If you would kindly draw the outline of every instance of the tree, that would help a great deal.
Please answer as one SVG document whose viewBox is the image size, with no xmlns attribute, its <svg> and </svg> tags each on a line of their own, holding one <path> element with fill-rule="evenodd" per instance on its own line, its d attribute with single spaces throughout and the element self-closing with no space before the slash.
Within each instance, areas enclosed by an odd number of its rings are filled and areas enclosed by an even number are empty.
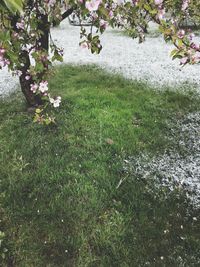
<svg viewBox="0 0 200 267">
<path fill-rule="evenodd" d="M 153 21 L 158 24 L 161 31 L 166 41 L 172 41 L 176 48 L 172 51 L 173 58 L 181 58 L 181 64 L 196 63 L 200 61 L 200 50 L 199 46 L 193 42 L 193 36 L 190 31 L 187 32 L 180 28 L 181 22 L 188 16 L 198 21 L 199 17 L 200 5 L 197 0 L 128 0 L 47 0 L 4 0 L 0 5 L 1 18 L 0 21 L 0 68 L 7 66 L 15 74 L 19 76 L 21 88 L 29 106 L 36 107 L 45 103 L 49 103 L 55 107 L 59 106 L 61 99 L 60 97 L 52 97 L 49 92 L 47 79 L 51 68 L 52 63 L 56 60 L 62 61 L 63 51 L 55 45 L 50 37 L 50 32 L 52 24 L 58 24 L 75 10 L 78 10 L 79 17 L 90 16 L 92 21 L 92 26 L 88 32 L 83 26 L 80 31 L 81 39 L 80 45 L 91 49 L 91 53 L 99 53 L 102 48 L 100 41 L 99 35 L 103 33 L 108 25 L 115 27 L 122 27 L 131 29 L 133 37 L 139 37 L 139 41 L 143 41 L 144 35 L 147 31 L 149 22 Z M 42 121 L 38 111 L 36 120 Z"/>
</svg>

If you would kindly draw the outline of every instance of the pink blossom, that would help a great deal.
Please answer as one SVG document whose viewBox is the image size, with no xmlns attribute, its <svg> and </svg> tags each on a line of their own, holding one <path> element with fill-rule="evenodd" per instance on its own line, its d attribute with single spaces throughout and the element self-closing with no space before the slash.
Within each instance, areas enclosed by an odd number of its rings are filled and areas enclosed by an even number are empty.
<svg viewBox="0 0 200 267">
<path fill-rule="evenodd" d="M 188 59 L 189 58 L 185 57 L 181 59 L 180 62 L 181 65 L 185 65 L 187 63 Z"/>
<path fill-rule="evenodd" d="M 61 97 L 59 96 L 55 98 L 50 98 L 52 97 L 49 98 L 50 102 L 54 107 L 55 108 L 59 107 L 61 102 Z"/>
<path fill-rule="evenodd" d="M 194 43 L 193 41 L 190 45 L 191 48 L 195 50 L 199 50 L 200 49 L 199 45 Z"/>
<path fill-rule="evenodd" d="M 179 30 L 177 34 L 177 35 L 180 39 L 184 38 L 185 34 L 185 31 L 183 30 Z"/>
<path fill-rule="evenodd" d="M 17 30 L 18 29 L 24 30 L 25 26 L 24 20 L 20 20 L 22 21 L 16 23 Z"/>
<path fill-rule="evenodd" d="M 38 89 L 38 85 L 36 84 L 31 84 L 30 88 L 31 86 L 30 90 L 34 93 L 36 93 L 37 89 Z"/>
<path fill-rule="evenodd" d="M 114 15 L 113 11 L 111 9 L 109 12 L 109 16 L 111 19 Z"/>
<path fill-rule="evenodd" d="M 165 10 L 164 9 L 160 9 L 158 12 L 158 16 L 159 20 L 165 19 L 164 18 L 165 14 Z"/>
<path fill-rule="evenodd" d="M 44 93 L 48 91 L 48 82 L 46 81 L 42 81 L 41 83 L 40 81 L 39 87 L 39 91 L 42 93 Z"/>
<path fill-rule="evenodd" d="M 80 44 L 81 48 L 85 49 L 87 49 L 85 48 L 90 49 L 90 44 L 87 42 L 85 41 Z"/>
<path fill-rule="evenodd" d="M 96 12 L 92 12 L 91 16 L 93 20 L 94 21 L 98 19 L 98 16 Z"/>
<path fill-rule="evenodd" d="M 194 56 L 192 58 L 193 63 L 199 63 L 200 61 L 200 52 L 196 52 Z"/>
<path fill-rule="evenodd" d="M 56 0 L 48 0 L 48 6 L 50 7 L 54 7 L 55 3 L 56 5 Z"/>
<path fill-rule="evenodd" d="M 156 5 L 161 5 L 163 2 L 163 0 L 156 0 L 154 1 Z"/>
<path fill-rule="evenodd" d="M 106 20 L 101 19 L 100 22 L 100 26 L 105 29 L 106 29 L 107 25 L 108 27 L 108 22 L 104 21 Z"/>
<path fill-rule="evenodd" d="M 99 7 L 100 3 L 101 5 L 101 0 L 93 0 L 89 1 L 86 1 L 85 6 L 90 12 L 95 11 L 97 11 Z"/>
<path fill-rule="evenodd" d="M 0 55 L 3 55 L 5 53 L 5 49 L 4 48 L 0 48 Z"/>
<path fill-rule="evenodd" d="M 31 76 L 30 78 L 30 75 L 26 75 L 25 78 L 26 80 L 30 80 Z"/>
<path fill-rule="evenodd" d="M 183 0 L 182 6 L 181 10 L 184 11 L 188 8 L 189 4 L 190 1 L 188 0 Z"/>
</svg>

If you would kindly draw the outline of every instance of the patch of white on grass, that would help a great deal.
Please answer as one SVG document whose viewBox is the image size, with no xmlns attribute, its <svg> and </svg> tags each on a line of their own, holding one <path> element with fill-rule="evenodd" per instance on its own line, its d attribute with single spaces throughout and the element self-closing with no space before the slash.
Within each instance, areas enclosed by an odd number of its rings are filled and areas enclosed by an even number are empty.
<svg viewBox="0 0 200 267">
<path fill-rule="evenodd" d="M 157 185 L 168 186 L 172 190 L 176 187 L 187 191 L 188 196 L 193 203 L 198 206 L 200 205 L 200 112 L 190 114 L 182 120 L 178 122 L 176 130 L 171 132 L 172 138 L 176 135 L 178 138 L 177 144 L 174 144 L 176 148 L 172 150 L 166 151 L 161 155 L 151 158 L 149 155 L 145 154 L 139 156 L 135 158 L 130 158 L 125 161 L 124 169 L 142 179 L 152 179 L 156 181 Z"/>
<path fill-rule="evenodd" d="M 18 77 L 13 77 L 9 71 L 5 68 L 1 70 L 0 71 L 0 97 L 3 97 L 7 96 L 15 90 L 19 85 L 19 81 Z"/>
</svg>

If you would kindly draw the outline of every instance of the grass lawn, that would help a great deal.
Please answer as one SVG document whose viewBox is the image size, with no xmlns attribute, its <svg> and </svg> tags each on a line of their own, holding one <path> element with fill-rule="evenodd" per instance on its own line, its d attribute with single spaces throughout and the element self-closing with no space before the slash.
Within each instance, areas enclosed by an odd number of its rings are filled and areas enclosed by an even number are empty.
<svg viewBox="0 0 200 267">
<path fill-rule="evenodd" d="M 187 96 L 167 91 L 161 94 L 149 89 L 146 85 L 129 81 L 117 76 L 110 75 L 95 67 L 84 66 L 80 67 L 65 66 L 57 69 L 49 84 L 55 94 L 61 95 L 63 99 L 61 107 L 56 111 L 57 125 L 48 127 L 34 124 L 21 95 L 16 93 L 8 100 L 1 100 L 0 117 L 1 121 L 0 142 L 1 159 L 0 164 L 1 192 L 0 197 L 1 237 L 0 255 L 3 266 L 26 267 L 89 266 L 113 267 L 164 266 L 200 266 L 199 211 L 193 208 L 181 190 L 171 192 L 164 188 L 156 189 L 153 182 L 145 181 L 123 171 L 124 159 L 142 152 L 147 152 L 153 155 L 161 153 L 175 144 L 167 138 L 170 123 L 190 112 L 200 111 L 200 100 L 191 95 Z M 120 180 L 124 181 L 118 186 Z"/>
</svg>

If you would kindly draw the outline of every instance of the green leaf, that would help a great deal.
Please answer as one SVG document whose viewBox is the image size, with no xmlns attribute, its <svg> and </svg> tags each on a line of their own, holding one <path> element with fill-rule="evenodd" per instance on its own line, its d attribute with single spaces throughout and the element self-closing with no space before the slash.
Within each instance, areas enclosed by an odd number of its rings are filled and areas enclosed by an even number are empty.
<svg viewBox="0 0 200 267">
<path fill-rule="evenodd" d="M 7 7 L 12 13 L 21 12 L 22 12 L 23 6 L 23 4 L 24 0 L 3 0 Z"/>
</svg>

